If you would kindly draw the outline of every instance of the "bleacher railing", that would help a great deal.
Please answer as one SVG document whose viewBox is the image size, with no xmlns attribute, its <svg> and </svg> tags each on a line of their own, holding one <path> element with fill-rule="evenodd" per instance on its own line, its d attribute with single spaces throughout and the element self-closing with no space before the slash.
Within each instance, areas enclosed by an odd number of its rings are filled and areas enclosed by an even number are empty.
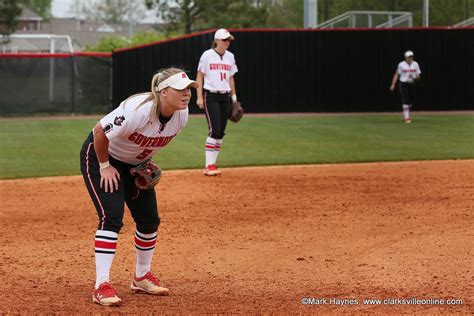
<svg viewBox="0 0 474 316">
<path fill-rule="evenodd" d="M 318 28 L 337 28 L 335 27 L 350 28 L 364 27 L 375 28 L 389 28 L 402 25 L 404 23 L 409 27 L 413 27 L 413 16 L 412 12 L 398 11 L 349 11 L 341 15 L 337 16 L 318 25 Z"/>
</svg>

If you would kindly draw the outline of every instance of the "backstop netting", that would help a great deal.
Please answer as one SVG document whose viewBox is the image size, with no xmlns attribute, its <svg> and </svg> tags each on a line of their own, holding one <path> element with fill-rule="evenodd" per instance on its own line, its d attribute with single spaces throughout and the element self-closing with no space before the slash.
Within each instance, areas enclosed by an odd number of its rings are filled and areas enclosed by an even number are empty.
<svg viewBox="0 0 474 316">
<path fill-rule="evenodd" d="M 78 113 L 83 114 L 108 112 L 111 107 L 111 67 L 109 54 L 91 54 L 87 53 L 65 54 L 28 54 L 2 53 L 0 57 L 0 93 L 1 97 L 0 108 L 0 116 L 46 113 Z"/>
</svg>

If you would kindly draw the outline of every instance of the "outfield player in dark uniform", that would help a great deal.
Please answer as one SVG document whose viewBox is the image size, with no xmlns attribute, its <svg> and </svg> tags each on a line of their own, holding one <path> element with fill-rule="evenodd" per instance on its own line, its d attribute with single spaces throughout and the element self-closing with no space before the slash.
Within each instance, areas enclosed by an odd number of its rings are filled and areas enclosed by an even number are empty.
<svg viewBox="0 0 474 316">
<path fill-rule="evenodd" d="M 215 33 L 211 49 L 205 51 L 200 58 L 196 81 L 199 83 L 197 103 L 200 109 L 205 110 L 209 131 L 205 147 L 205 169 L 204 174 L 210 176 L 218 175 L 221 173 L 217 166 L 217 158 L 220 151 L 224 136 L 227 123 L 231 113 L 232 102 L 237 102 L 237 98 L 234 79 L 234 75 L 238 71 L 234 56 L 228 49 L 234 37 L 225 29 L 219 29 Z"/>
<path fill-rule="evenodd" d="M 99 222 L 95 238 L 96 283 L 92 298 L 93 302 L 103 305 L 119 305 L 121 301 L 110 284 L 109 275 L 116 249 L 124 212 L 124 202 L 128 206 L 136 224 L 136 230 L 134 239 L 136 248 L 136 268 L 131 285 L 132 291 L 166 296 L 169 292 L 150 271 L 160 221 L 154 187 L 142 187 L 142 183 L 131 173 L 141 172 L 148 177 L 158 181 L 157 175 L 161 174 L 160 169 L 149 160 L 157 150 L 165 146 L 184 128 L 188 120 L 188 105 L 191 95 L 190 87 L 197 88 L 198 83 L 189 79 L 181 69 L 169 68 L 160 71 L 152 77 L 151 92 L 132 96 L 125 100 L 113 111 L 101 119 L 85 141 L 80 154 L 81 168 L 85 183 L 97 211 Z M 144 168 L 139 168 L 144 164 Z"/>
<path fill-rule="evenodd" d="M 418 63 L 413 60 L 414 56 L 413 52 L 409 50 L 404 53 L 405 60 L 399 63 L 397 69 L 394 74 L 392 79 L 392 83 L 390 88 L 391 92 L 395 90 L 395 86 L 398 80 L 400 81 L 399 86 L 400 91 L 402 99 L 402 104 L 404 119 L 406 123 L 411 123 L 410 113 L 415 95 L 414 86 L 416 80 L 420 80 L 421 71 Z"/>
</svg>

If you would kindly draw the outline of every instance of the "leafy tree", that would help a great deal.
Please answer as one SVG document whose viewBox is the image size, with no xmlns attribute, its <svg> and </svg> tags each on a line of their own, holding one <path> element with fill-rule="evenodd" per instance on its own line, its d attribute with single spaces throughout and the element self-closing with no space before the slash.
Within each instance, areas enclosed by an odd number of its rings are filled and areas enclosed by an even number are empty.
<svg viewBox="0 0 474 316">
<path fill-rule="evenodd" d="M 145 0 L 149 8 L 156 6 L 160 12 L 165 12 L 163 16 L 168 26 L 168 30 L 181 30 L 188 34 L 194 31 L 208 28 L 221 27 L 255 27 L 264 26 L 268 15 L 265 4 L 255 6 L 255 1 L 249 0 L 222 0 L 218 1 L 212 0 L 177 0 L 174 2 L 163 0 Z"/>
<path fill-rule="evenodd" d="M 128 0 L 116 0 L 113 1 L 89 2 L 87 6 L 84 7 L 85 14 L 90 17 L 110 23 L 119 23 L 124 22 L 127 15 L 128 9 Z"/>
<path fill-rule="evenodd" d="M 457 23 L 470 17 L 474 16 L 474 0 L 438 0 L 430 2 L 430 25 L 439 26 L 453 25 Z"/>
<path fill-rule="evenodd" d="M 164 12 L 163 17 L 168 25 L 168 31 L 173 30 L 183 29 L 185 33 L 189 34 L 194 30 L 194 26 L 196 22 L 205 18 L 210 7 L 216 5 L 213 0 L 176 0 L 174 3 L 166 0 L 157 0 L 153 1 L 147 0 L 146 3 L 149 9 L 157 5 L 158 11 Z"/>
<path fill-rule="evenodd" d="M 414 26 L 421 26 L 423 21 L 423 0 L 331 0 L 319 0 L 318 20 L 321 22 L 351 10 L 375 11 L 408 11 L 413 13 L 413 21 Z M 430 0 L 429 15 L 430 25 L 435 26 L 449 26 L 474 15 L 474 0 Z"/>
<path fill-rule="evenodd" d="M 16 0 L 0 0 L 0 32 L 4 35 L 8 35 L 15 32 L 17 24 L 16 19 L 21 13 L 22 11 L 18 4 Z"/>
<path fill-rule="evenodd" d="M 140 45 L 158 41 L 161 40 L 165 39 L 168 37 L 166 35 L 157 33 L 155 32 L 139 32 L 134 35 L 128 44 L 133 46 L 136 45 Z"/>
<path fill-rule="evenodd" d="M 161 34 L 154 32 L 138 32 L 130 39 L 118 36 L 109 36 L 101 37 L 97 44 L 92 46 L 88 45 L 86 46 L 85 51 L 102 52 L 111 52 L 117 49 L 132 46 L 151 43 L 168 38 L 165 34 Z"/>
<path fill-rule="evenodd" d="M 44 19 L 49 20 L 51 16 L 51 0 L 21 0 L 21 3 L 26 7 L 33 11 Z"/>
<path fill-rule="evenodd" d="M 253 27 L 303 27 L 304 0 L 178 0 L 174 1 L 160 0 L 143 0 L 149 8 L 157 6 L 168 26 L 168 30 L 181 30 L 186 33 L 207 28 L 226 27 L 236 27 L 240 28 Z M 423 0 L 318 0 L 318 19 L 319 23 L 349 11 L 407 11 L 413 13 L 413 26 L 421 26 L 423 18 Z M 449 26 L 474 15 L 474 0 L 430 0 L 430 25 L 437 26 Z M 374 25 L 386 22 L 386 17 L 372 16 Z M 367 26 L 367 19 L 363 17 L 356 21 L 358 25 Z"/>
<path fill-rule="evenodd" d="M 125 47 L 129 45 L 129 41 L 126 38 L 118 36 L 104 36 L 99 39 L 99 41 L 95 44 L 97 45 L 86 45 L 85 50 L 84 48 L 85 51 L 98 52 L 111 52 L 117 49 Z"/>
<path fill-rule="evenodd" d="M 266 4 L 262 3 L 259 5 L 255 5 L 253 0 L 241 0 L 239 1 L 227 1 L 227 5 L 215 6 L 211 7 L 206 18 L 207 22 L 202 24 L 200 28 L 218 28 L 222 27 L 227 28 L 249 28 L 262 27 L 266 26 L 266 22 L 268 17 L 268 9 Z"/>
<path fill-rule="evenodd" d="M 423 21 L 423 0 L 318 0 L 318 19 L 319 23 L 323 22 L 348 11 L 407 11 L 413 13 L 413 26 L 421 26 Z M 431 26 L 449 26 L 474 15 L 474 0 L 430 0 L 429 18 Z M 278 1 L 266 0 L 269 15 L 266 23 L 267 27 L 302 27 L 303 23 L 303 0 L 282 0 Z M 385 22 L 386 18 L 373 16 L 373 20 L 374 24 Z M 358 20 L 358 25 L 367 26 L 367 22 L 365 18 Z"/>
<path fill-rule="evenodd" d="M 143 17 L 144 9 L 142 5 L 135 5 L 134 0 L 116 0 L 98 1 L 88 0 L 86 3 L 79 0 L 76 0 L 72 7 L 77 15 L 84 15 L 90 18 L 108 23 L 122 23 L 128 21 L 129 11 L 129 1 L 134 5 L 133 6 L 130 11 L 133 22 Z"/>
<path fill-rule="evenodd" d="M 279 2 L 271 1 L 267 1 L 267 5 L 268 17 L 266 23 L 267 27 L 299 28 L 303 27 L 304 1 L 296 0 L 284 0 Z"/>
</svg>

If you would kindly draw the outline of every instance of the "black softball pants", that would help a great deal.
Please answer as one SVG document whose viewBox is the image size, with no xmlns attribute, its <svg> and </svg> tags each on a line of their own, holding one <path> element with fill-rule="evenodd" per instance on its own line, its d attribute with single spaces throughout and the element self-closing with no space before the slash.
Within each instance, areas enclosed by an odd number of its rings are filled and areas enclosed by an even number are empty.
<svg viewBox="0 0 474 316">
<path fill-rule="evenodd" d="M 109 155 L 109 162 L 120 173 L 119 189 L 111 193 L 106 193 L 104 189 L 100 187 L 100 178 L 99 163 L 94 149 L 93 140 L 93 135 L 91 132 L 83 145 L 80 153 L 81 171 L 87 188 L 96 209 L 99 219 L 98 229 L 103 230 L 112 231 L 118 233 L 123 225 L 124 205 L 126 203 L 136 224 L 137 230 L 142 233 L 147 234 L 156 232 L 160 223 L 160 219 L 158 213 L 156 194 L 154 189 L 146 190 L 140 190 L 135 187 L 134 178 L 130 173 L 130 169 L 136 166 L 119 161 Z"/>
<path fill-rule="evenodd" d="M 413 99 L 414 101 L 415 93 L 414 84 L 412 84 L 404 82 L 400 82 L 400 92 L 402 99 L 402 104 L 411 105 L 412 105 Z"/>
<path fill-rule="evenodd" d="M 209 137 L 216 139 L 220 139 L 224 138 L 227 121 L 231 114 L 231 100 L 230 93 L 223 94 L 219 93 L 212 93 L 208 91 L 204 91 L 204 108 L 208 124 L 209 132 Z"/>
</svg>

